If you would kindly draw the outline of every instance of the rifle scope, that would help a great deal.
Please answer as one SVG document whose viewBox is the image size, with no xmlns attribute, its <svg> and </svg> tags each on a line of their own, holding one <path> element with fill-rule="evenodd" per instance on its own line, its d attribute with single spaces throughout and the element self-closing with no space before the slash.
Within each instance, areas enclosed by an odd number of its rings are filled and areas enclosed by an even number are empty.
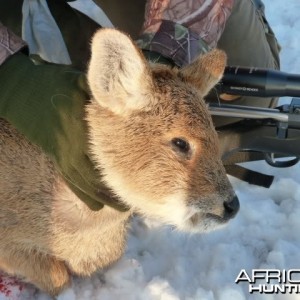
<svg viewBox="0 0 300 300">
<path fill-rule="evenodd" d="M 223 77 L 217 87 L 218 90 L 222 93 L 260 97 L 279 97 L 283 96 L 300 97 L 300 75 L 296 74 L 291 74 L 280 71 L 265 69 L 240 67 L 236 66 L 226 66 Z"/>
</svg>

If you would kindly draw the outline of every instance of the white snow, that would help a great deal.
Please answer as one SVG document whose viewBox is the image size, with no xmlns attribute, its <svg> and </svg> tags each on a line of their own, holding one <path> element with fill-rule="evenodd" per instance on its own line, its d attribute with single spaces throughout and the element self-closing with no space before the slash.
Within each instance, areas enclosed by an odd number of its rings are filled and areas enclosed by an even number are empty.
<svg viewBox="0 0 300 300">
<path fill-rule="evenodd" d="M 87 279 L 74 278 L 72 286 L 57 298 L 60 300 L 92 299 L 111 300 L 117 299 L 136 300 L 167 300 L 192 299 L 209 300 L 280 299 L 300 299 L 300 294 L 273 295 L 249 294 L 247 283 L 236 284 L 235 280 L 242 268 L 250 272 L 254 269 L 276 268 L 283 269 L 300 269 L 300 166 L 284 169 L 273 169 L 263 162 L 247 164 L 252 168 L 276 176 L 274 184 L 268 189 L 252 186 L 236 179 L 230 178 L 241 202 L 241 208 L 239 214 L 227 227 L 211 233 L 199 235 L 188 235 L 179 233 L 152 221 L 135 218 L 132 223 L 129 235 L 126 253 L 115 265 Z M 282 62 L 282 69 L 289 72 L 300 73 L 300 17 L 300 0 L 283 1 L 279 0 L 265 0 L 267 16 L 282 46 L 281 58 Z M 40 292 L 36 292 L 33 299 L 46 300 L 51 298 Z"/>
</svg>

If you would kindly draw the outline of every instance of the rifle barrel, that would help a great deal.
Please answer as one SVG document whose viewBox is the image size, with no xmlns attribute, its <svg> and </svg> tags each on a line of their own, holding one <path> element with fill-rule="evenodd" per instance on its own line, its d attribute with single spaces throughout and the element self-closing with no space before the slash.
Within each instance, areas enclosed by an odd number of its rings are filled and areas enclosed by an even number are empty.
<svg viewBox="0 0 300 300">
<path fill-rule="evenodd" d="M 289 122 L 289 115 L 282 113 L 277 109 L 268 109 L 257 107 L 251 107 L 232 105 L 227 105 L 209 104 L 209 111 L 211 115 L 218 116 L 233 117 L 237 118 L 256 119 L 272 119 L 281 122 Z"/>
</svg>

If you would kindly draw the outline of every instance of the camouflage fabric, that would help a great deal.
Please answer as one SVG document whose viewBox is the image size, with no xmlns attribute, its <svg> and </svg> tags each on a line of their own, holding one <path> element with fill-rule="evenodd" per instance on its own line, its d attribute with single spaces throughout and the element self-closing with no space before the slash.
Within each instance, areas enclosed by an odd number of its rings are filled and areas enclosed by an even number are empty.
<svg viewBox="0 0 300 300">
<path fill-rule="evenodd" d="M 226 22 L 231 13 L 234 2 L 234 0 L 148 0 L 146 5 L 145 20 L 140 38 L 136 41 L 142 49 L 158 52 L 174 61 L 179 67 L 188 64 L 192 61 L 201 53 L 205 52 L 209 49 L 216 47 L 218 41 L 224 30 Z"/>
<path fill-rule="evenodd" d="M 10 56 L 17 52 L 26 47 L 26 43 L 20 38 L 18 37 L 11 31 L 7 28 L 3 26 L 1 22 L 0 23 L 0 65 Z"/>
</svg>

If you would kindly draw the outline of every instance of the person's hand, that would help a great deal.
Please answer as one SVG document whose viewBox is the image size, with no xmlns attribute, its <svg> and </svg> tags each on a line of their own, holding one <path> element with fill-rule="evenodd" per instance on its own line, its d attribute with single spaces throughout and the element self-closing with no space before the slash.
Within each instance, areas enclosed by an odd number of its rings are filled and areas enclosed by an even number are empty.
<svg viewBox="0 0 300 300">
<path fill-rule="evenodd" d="M 228 101 L 232 101 L 237 99 L 241 97 L 240 95 L 233 95 L 224 93 L 220 95 L 221 100 Z"/>
<path fill-rule="evenodd" d="M 119 210 L 127 209 L 118 201 L 101 181 L 101 175 L 88 156 L 86 136 L 87 126 L 84 120 L 84 105 L 90 97 L 84 74 L 66 66 L 48 64 L 34 65 L 27 55 L 17 53 L 8 59 L 0 68 L 0 80 L 1 84 L 0 95 L 0 117 L 5 119 L 29 139 L 33 143 L 39 145 L 43 150 L 55 163 L 58 170 L 74 193 L 88 205 L 90 209 L 95 210 L 101 209 L 106 204 Z"/>
</svg>

